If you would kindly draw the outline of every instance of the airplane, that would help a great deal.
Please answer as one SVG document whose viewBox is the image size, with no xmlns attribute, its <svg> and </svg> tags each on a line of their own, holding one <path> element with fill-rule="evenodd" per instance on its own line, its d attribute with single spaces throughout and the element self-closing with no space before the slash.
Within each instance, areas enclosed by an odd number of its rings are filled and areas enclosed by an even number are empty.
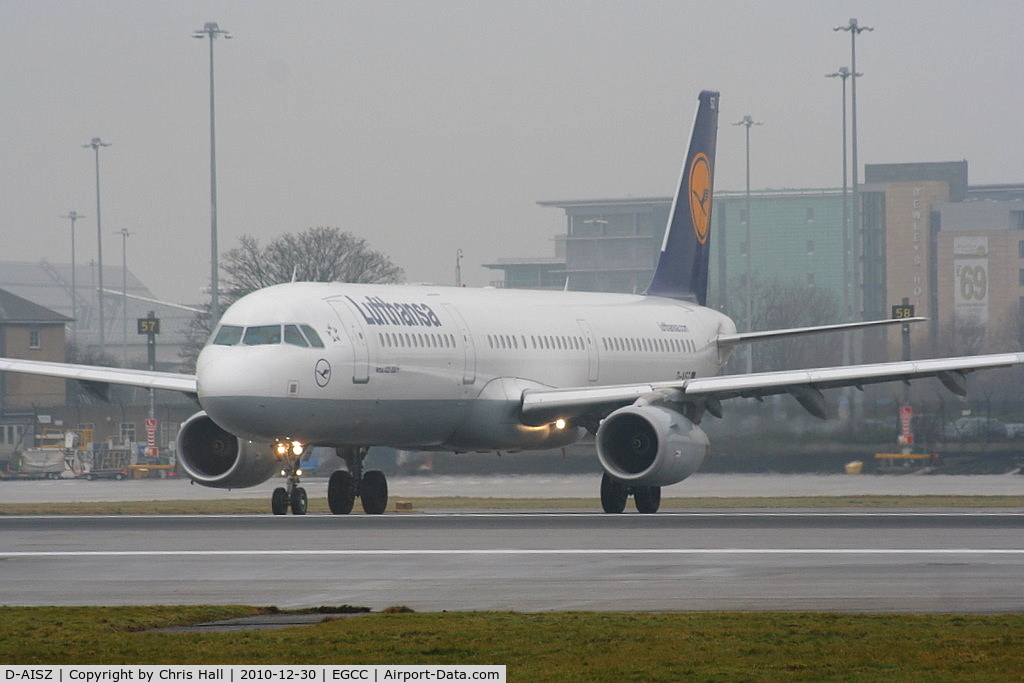
<svg viewBox="0 0 1024 683">
<path fill-rule="evenodd" d="M 327 497 L 332 514 L 350 514 L 358 497 L 366 514 L 384 513 L 389 495 L 385 474 L 362 467 L 370 446 L 463 452 L 559 449 L 593 433 L 603 473 L 599 490 L 603 511 L 622 514 L 630 496 L 639 513 L 658 512 L 662 487 L 678 483 L 697 471 L 709 453 L 709 439 L 699 425 L 707 413 L 721 419 L 725 399 L 790 394 L 812 415 L 825 418 L 824 389 L 932 377 L 963 396 L 970 371 L 1021 364 L 1024 353 L 1011 353 L 719 376 L 737 345 L 796 336 L 905 323 L 906 319 L 739 333 L 730 317 L 706 306 L 719 93 L 702 90 L 655 274 L 645 292 L 638 295 L 394 285 L 294 282 L 254 291 L 226 309 L 190 375 L 0 358 L 0 371 L 40 374 L 102 384 L 113 383 L 184 392 L 195 396 L 202 409 L 182 424 L 177 439 L 177 458 L 194 483 L 219 489 L 259 485 L 280 471 L 287 483 L 272 493 L 273 514 L 305 514 L 309 503 L 297 463 L 310 446 L 332 446 L 347 467 L 330 475 Z"/>
</svg>

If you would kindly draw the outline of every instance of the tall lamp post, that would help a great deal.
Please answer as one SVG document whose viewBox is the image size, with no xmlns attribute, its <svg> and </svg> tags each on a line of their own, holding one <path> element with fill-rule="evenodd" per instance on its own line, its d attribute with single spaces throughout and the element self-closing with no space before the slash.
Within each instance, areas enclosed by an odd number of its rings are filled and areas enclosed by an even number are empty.
<svg viewBox="0 0 1024 683">
<path fill-rule="evenodd" d="M 842 87 L 842 219 L 843 269 L 843 294 L 844 314 L 848 322 L 850 317 L 849 276 L 848 265 L 849 261 L 848 220 L 847 128 L 846 103 L 846 80 L 852 74 L 847 67 L 840 67 L 837 72 L 826 74 L 826 78 L 840 78 Z"/>
<path fill-rule="evenodd" d="M 127 368 L 128 360 L 127 348 L 128 330 L 127 291 L 127 238 L 135 233 L 133 233 L 123 228 L 115 233 L 122 237 L 122 302 L 123 334 L 122 351 L 123 355 L 124 365 Z"/>
<path fill-rule="evenodd" d="M 850 33 L 851 41 L 851 59 L 850 70 L 853 75 L 851 82 L 851 153 L 852 175 L 853 210 L 852 214 L 854 230 L 859 237 L 861 247 L 858 251 L 859 255 L 862 250 L 863 235 L 860 215 L 861 211 L 858 180 L 858 150 L 857 127 L 856 83 L 858 77 L 863 74 L 857 73 L 856 64 L 856 38 L 862 31 L 873 31 L 873 28 L 859 25 L 856 18 L 851 18 L 846 26 L 840 26 L 834 27 L 833 31 L 846 31 Z M 858 299 L 863 315 L 863 282 L 861 282 Z M 863 272 L 858 267 L 858 273 Z"/>
<path fill-rule="evenodd" d="M 72 334 L 72 344 L 77 346 L 77 292 L 76 269 L 76 252 L 75 223 L 77 219 L 85 218 L 85 216 L 74 211 L 70 211 L 68 215 L 61 216 L 70 220 L 71 232 L 71 284 L 72 288 L 71 297 L 72 322 L 71 326 Z"/>
<path fill-rule="evenodd" d="M 81 146 L 85 148 L 93 148 L 95 156 L 96 197 L 98 260 L 98 309 L 99 331 L 99 349 L 101 357 L 105 352 L 105 328 L 103 298 L 104 293 L 103 276 L 102 235 L 101 214 L 99 153 L 100 147 L 109 147 L 111 143 L 104 143 L 99 137 L 95 137 L 87 144 Z"/>
<path fill-rule="evenodd" d="M 750 164 L 750 127 L 757 125 L 764 125 L 760 122 L 756 122 L 750 115 L 745 115 L 742 120 L 731 125 L 745 127 L 746 145 L 746 191 L 745 195 L 746 229 L 746 254 L 745 258 L 746 274 L 745 292 L 746 306 L 747 330 L 750 331 L 752 327 L 752 279 L 751 256 L 751 229 Z M 748 344 L 747 363 L 747 373 L 752 372 L 752 348 Z"/>
<path fill-rule="evenodd" d="M 218 35 L 230 40 L 231 36 L 226 30 L 221 30 L 216 22 L 206 22 L 203 28 L 194 32 L 193 37 L 197 39 L 209 38 L 210 130 L 210 164 L 211 188 L 211 329 L 215 326 L 220 314 L 218 271 L 217 203 L 216 198 L 215 112 L 214 67 L 214 42 Z"/>
</svg>

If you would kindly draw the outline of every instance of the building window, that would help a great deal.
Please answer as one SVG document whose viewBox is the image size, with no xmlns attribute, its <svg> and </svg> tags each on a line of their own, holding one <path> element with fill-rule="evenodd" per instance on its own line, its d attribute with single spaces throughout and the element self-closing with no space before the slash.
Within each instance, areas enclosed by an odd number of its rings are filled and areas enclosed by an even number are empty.
<svg viewBox="0 0 1024 683">
<path fill-rule="evenodd" d="M 1024 258 L 1024 240 L 1018 242 L 1018 254 L 1019 258 Z"/>
<path fill-rule="evenodd" d="M 814 211 L 813 207 L 809 207 L 806 211 L 806 219 L 809 223 L 814 221 Z"/>
<path fill-rule="evenodd" d="M 122 443 L 133 443 L 136 439 L 135 423 L 120 423 L 120 436 Z"/>
<path fill-rule="evenodd" d="M 1018 283 L 1020 287 L 1024 287 L 1024 269 L 1020 269 L 1019 272 Z"/>
<path fill-rule="evenodd" d="M 29 347 L 32 349 L 41 349 L 41 341 L 40 332 L 38 328 L 31 328 L 29 331 Z"/>
<path fill-rule="evenodd" d="M 807 251 L 808 255 L 813 255 L 815 250 L 815 245 L 814 240 L 807 240 Z"/>
<path fill-rule="evenodd" d="M 1010 228 L 1016 230 L 1024 230 L 1024 211 L 1010 211 Z"/>
</svg>

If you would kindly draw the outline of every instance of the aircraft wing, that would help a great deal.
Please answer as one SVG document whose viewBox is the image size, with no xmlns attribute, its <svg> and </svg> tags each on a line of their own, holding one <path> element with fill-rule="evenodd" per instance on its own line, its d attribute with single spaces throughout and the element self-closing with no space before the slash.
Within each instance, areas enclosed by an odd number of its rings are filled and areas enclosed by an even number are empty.
<svg viewBox="0 0 1024 683">
<path fill-rule="evenodd" d="M 197 394 L 197 380 L 195 375 L 72 364 L 7 358 L 0 358 L 0 371 L 39 375 L 77 380 L 95 385 L 100 384 L 121 384 L 146 388 L 176 391 L 192 394 Z"/>
<path fill-rule="evenodd" d="M 683 402 L 688 400 L 703 401 L 710 412 L 718 414 L 718 401 L 740 397 L 756 398 L 785 393 L 791 394 L 810 414 L 825 418 L 824 400 L 820 390 L 834 388 L 936 377 L 953 392 L 962 395 L 966 392 L 966 376 L 970 371 L 1012 366 L 1024 363 L 1024 352 L 934 359 L 721 376 L 639 384 L 523 391 L 521 417 L 524 424 L 538 426 L 549 423 L 559 418 L 567 419 L 588 416 L 602 416 L 609 411 L 632 403 L 641 398 L 659 395 Z"/>
<path fill-rule="evenodd" d="M 740 344 L 816 334 L 849 331 L 900 324 L 924 322 L 929 318 L 917 316 L 908 318 L 896 318 L 817 326 L 736 333 L 725 335 L 719 335 L 717 342 L 720 347 L 730 347 Z"/>
</svg>

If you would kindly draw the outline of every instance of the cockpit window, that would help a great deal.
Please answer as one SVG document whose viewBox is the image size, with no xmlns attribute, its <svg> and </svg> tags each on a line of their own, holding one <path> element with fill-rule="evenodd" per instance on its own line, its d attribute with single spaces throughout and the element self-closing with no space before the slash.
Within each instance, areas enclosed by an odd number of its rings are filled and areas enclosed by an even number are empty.
<svg viewBox="0 0 1024 683">
<path fill-rule="evenodd" d="M 296 325 L 289 324 L 284 326 L 284 341 L 287 344 L 308 348 L 309 344 L 303 336 L 299 329 Z"/>
<path fill-rule="evenodd" d="M 261 326 L 248 327 L 245 332 L 243 339 L 243 344 L 248 345 L 264 345 L 279 344 L 281 341 L 281 325 L 265 325 Z"/>
<path fill-rule="evenodd" d="M 313 347 L 320 348 L 324 348 L 324 344 L 314 328 L 307 324 L 302 324 L 300 327 Z"/>
<path fill-rule="evenodd" d="M 314 328 L 307 324 L 287 324 L 283 325 L 267 325 L 247 327 L 231 325 L 223 325 L 218 328 L 210 343 L 216 345 L 231 346 L 241 344 L 250 346 L 261 345 L 273 345 L 282 343 L 282 326 L 284 343 L 295 346 L 306 348 L 312 347 L 319 348 L 324 348 L 324 343 Z"/>
<path fill-rule="evenodd" d="M 237 344 L 241 341 L 244 328 L 238 326 L 226 325 L 222 325 L 217 332 L 212 343 L 218 345 L 225 345 L 229 346 Z"/>
</svg>

